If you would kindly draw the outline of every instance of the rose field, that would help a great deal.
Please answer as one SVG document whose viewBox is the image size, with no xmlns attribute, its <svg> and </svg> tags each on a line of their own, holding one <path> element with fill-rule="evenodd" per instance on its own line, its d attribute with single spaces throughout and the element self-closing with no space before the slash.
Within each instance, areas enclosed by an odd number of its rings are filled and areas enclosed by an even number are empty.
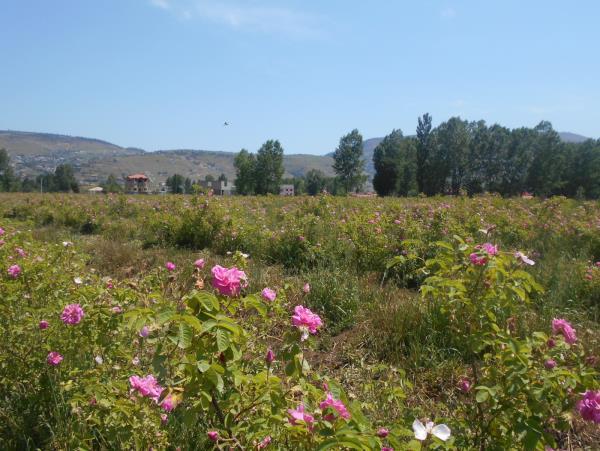
<svg viewBox="0 0 600 451">
<path fill-rule="evenodd" d="M 0 194 L 0 449 L 105 450 L 111 449 L 168 450 L 222 449 L 322 450 L 331 449 L 385 450 L 424 449 L 529 450 L 600 449 L 600 202 L 563 199 L 503 199 L 497 196 L 412 198 L 276 197 L 149 196 L 41 194 Z"/>
</svg>

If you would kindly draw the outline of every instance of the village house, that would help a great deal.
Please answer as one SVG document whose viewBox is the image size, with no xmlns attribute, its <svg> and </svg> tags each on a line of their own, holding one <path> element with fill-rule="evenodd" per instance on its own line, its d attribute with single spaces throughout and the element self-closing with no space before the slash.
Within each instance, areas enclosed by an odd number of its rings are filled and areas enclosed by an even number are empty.
<svg viewBox="0 0 600 451">
<path fill-rule="evenodd" d="M 128 194 L 149 194 L 149 187 L 148 185 L 149 179 L 146 175 L 142 174 L 133 174 L 125 177 L 125 192 Z"/>
<path fill-rule="evenodd" d="M 283 196 L 293 196 L 295 195 L 294 186 L 293 184 L 284 184 L 280 185 L 280 195 Z"/>
<path fill-rule="evenodd" d="M 198 181 L 199 185 L 206 190 L 212 190 L 213 194 L 218 195 L 222 195 L 229 196 L 235 194 L 235 186 L 228 181 L 218 180 L 213 181 Z"/>
</svg>

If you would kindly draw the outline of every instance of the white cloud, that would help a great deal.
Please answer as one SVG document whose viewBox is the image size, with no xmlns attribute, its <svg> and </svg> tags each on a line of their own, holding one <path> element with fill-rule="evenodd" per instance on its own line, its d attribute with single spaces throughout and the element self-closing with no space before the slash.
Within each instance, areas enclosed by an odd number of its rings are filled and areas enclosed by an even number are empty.
<svg viewBox="0 0 600 451">
<path fill-rule="evenodd" d="M 168 9 L 171 7 L 170 0 L 150 0 L 151 4 L 159 8 L 167 10 Z"/>
<path fill-rule="evenodd" d="M 254 2 L 250 4 L 226 0 L 150 0 L 153 5 L 172 12 L 182 19 L 189 20 L 195 18 L 223 25 L 238 31 L 248 31 L 279 34 L 297 38 L 314 38 L 322 35 L 319 18 L 303 12 L 285 7 L 264 5 L 264 2 Z"/>
</svg>

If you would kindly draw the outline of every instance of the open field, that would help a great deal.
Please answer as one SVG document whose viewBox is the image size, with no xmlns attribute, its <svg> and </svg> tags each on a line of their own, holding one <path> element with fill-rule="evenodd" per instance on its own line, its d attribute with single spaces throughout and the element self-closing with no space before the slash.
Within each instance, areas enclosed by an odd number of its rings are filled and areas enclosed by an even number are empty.
<svg viewBox="0 0 600 451">
<path fill-rule="evenodd" d="M 600 203 L 564 199 L 503 199 L 495 196 L 414 198 L 264 197 L 121 196 L 0 194 L 0 321 L 4 339 L 0 345 L 0 449 L 8 449 L 391 449 L 566 449 L 594 449 L 600 441 L 600 402 L 598 370 L 600 361 Z M 415 437 L 414 419 L 448 425 L 452 435 Z M 215 265 L 244 271 L 221 272 Z M 297 306 L 309 308 L 317 318 Z"/>
</svg>

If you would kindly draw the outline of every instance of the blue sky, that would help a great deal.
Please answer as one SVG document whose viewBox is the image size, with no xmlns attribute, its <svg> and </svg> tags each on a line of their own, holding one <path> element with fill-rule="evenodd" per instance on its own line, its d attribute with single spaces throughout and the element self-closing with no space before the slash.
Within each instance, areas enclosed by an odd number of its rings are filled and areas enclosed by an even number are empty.
<svg viewBox="0 0 600 451">
<path fill-rule="evenodd" d="M 357 127 L 365 138 L 383 136 L 396 127 L 412 135 L 418 115 L 430 112 L 436 124 L 453 115 L 514 127 L 533 126 L 543 119 L 550 120 L 556 129 L 600 138 L 600 61 L 598 57 L 600 1 L 516 0 L 411 0 L 101 0 L 0 0 L 0 129 L 53 132 L 104 139 L 120 145 L 155 149 L 188 148 L 237 151 L 243 147 L 254 151 L 268 138 L 280 139 L 287 153 L 325 153 L 335 149 L 340 136 Z"/>
</svg>

